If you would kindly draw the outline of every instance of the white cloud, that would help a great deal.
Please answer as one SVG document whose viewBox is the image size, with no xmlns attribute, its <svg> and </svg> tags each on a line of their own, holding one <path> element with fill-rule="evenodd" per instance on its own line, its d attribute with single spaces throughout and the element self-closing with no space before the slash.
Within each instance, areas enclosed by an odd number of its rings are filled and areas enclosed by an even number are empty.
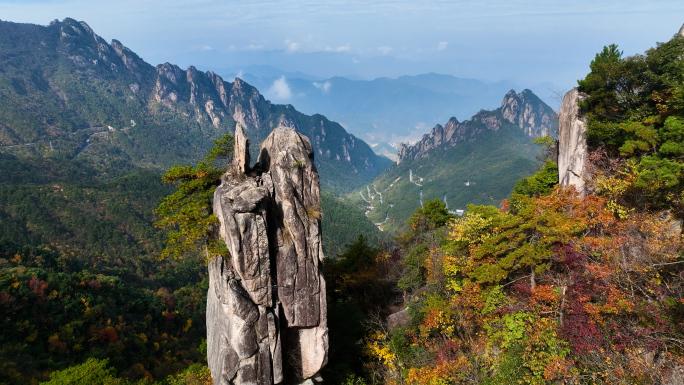
<svg viewBox="0 0 684 385">
<path fill-rule="evenodd" d="M 323 93 L 328 93 L 331 87 L 331 83 L 328 81 L 322 82 L 324 83 L 313 82 L 313 85 L 317 88 L 323 91 Z"/>
<path fill-rule="evenodd" d="M 292 52 L 296 51 L 300 49 L 300 43 L 295 42 L 289 39 L 286 39 L 284 42 L 288 51 Z"/>
<path fill-rule="evenodd" d="M 269 89 L 266 95 L 275 100 L 285 101 L 291 98 L 292 94 L 291 90 L 284 76 L 274 81 L 273 85 Z"/>
<path fill-rule="evenodd" d="M 392 47 L 386 46 L 377 47 L 379 48 L 377 49 L 383 54 L 387 54 L 393 50 Z"/>
<path fill-rule="evenodd" d="M 263 45 L 251 44 L 245 47 L 248 50 L 260 50 L 264 48 L 264 46 Z"/>
<path fill-rule="evenodd" d="M 235 78 L 239 78 L 242 79 L 244 74 L 243 75 L 243 70 L 241 70 L 236 74 Z"/>
<path fill-rule="evenodd" d="M 200 47 L 200 50 L 203 51 L 209 51 L 214 49 L 210 46 L 208 45 L 204 45 Z"/>
<path fill-rule="evenodd" d="M 330 47 L 326 47 L 325 50 L 327 51 L 340 52 L 344 52 L 349 51 L 351 47 L 350 47 L 349 43 L 348 43 L 343 46 L 339 46 L 334 48 Z"/>
<path fill-rule="evenodd" d="M 440 42 L 437 47 L 437 50 L 442 50 L 446 49 L 446 48 L 448 44 L 448 42 L 442 41 L 444 42 Z"/>
</svg>

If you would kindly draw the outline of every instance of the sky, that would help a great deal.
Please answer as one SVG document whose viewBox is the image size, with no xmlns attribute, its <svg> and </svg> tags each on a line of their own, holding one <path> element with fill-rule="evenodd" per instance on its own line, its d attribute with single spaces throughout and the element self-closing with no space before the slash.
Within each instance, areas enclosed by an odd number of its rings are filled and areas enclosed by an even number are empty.
<svg viewBox="0 0 684 385">
<path fill-rule="evenodd" d="M 51 20 L 69 17 L 86 22 L 105 40 L 117 39 L 153 65 L 169 62 L 185 67 L 194 65 L 201 69 L 226 69 L 255 64 L 268 65 L 288 71 L 299 71 L 322 78 L 338 75 L 365 78 L 434 72 L 490 81 L 510 80 L 523 85 L 551 82 L 562 89 L 569 89 L 588 72 L 588 66 L 595 54 L 605 45 L 615 43 L 628 55 L 642 53 L 657 42 L 668 41 L 684 23 L 684 0 L 643 0 L 639 1 L 577 0 L 570 1 L 538 0 L 391 0 L 331 0 L 327 1 L 291 0 L 221 0 L 0 0 L 0 20 L 47 25 Z"/>
</svg>

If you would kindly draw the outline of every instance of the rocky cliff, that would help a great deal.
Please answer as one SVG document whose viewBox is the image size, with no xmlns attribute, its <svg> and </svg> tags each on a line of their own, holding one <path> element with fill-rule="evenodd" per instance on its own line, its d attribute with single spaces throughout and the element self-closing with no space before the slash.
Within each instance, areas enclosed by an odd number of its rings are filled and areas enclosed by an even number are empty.
<svg viewBox="0 0 684 385">
<path fill-rule="evenodd" d="M 469 120 L 460 123 L 456 118 L 451 118 L 444 126 L 438 125 L 428 134 L 424 135 L 420 141 L 412 146 L 403 144 L 399 150 L 400 162 L 410 159 L 426 158 L 430 150 L 441 149 L 445 150 L 459 143 L 472 140 L 485 130 L 498 131 L 505 123 L 510 123 L 518 127 L 531 137 L 537 137 L 549 135 L 555 136 L 557 125 L 554 111 L 542 101 L 530 90 L 525 90 L 517 95 L 512 89 L 504 97 L 500 108 L 493 111 L 480 111 Z"/>
<path fill-rule="evenodd" d="M 313 161 L 314 153 L 310 141 L 292 128 L 278 126 L 262 144 L 257 164 L 250 169 L 248 140 L 238 124 L 235 135 L 236 150 L 233 162 L 214 195 L 214 210 L 220 221 L 220 236 L 230 250 L 230 258 L 216 257 L 209 264 L 210 283 L 207 302 L 208 360 L 215 384 L 293 384 L 314 377 L 327 361 L 328 335 L 326 317 L 325 283 L 321 270 L 323 255 L 321 245 L 319 178 Z"/>
<path fill-rule="evenodd" d="M 554 118 L 555 114 L 553 110 L 536 96 L 532 91 L 526 89 L 517 95 L 513 89 L 507 93 L 502 101 L 500 109 L 502 114 L 505 119 L 514 124 L 524 131 L 530 137 L 538 137 L 550 135 L 557 128 L 557 124 Z"/>
<path fill-rule="evenodd" d="M 585 99 L 587 95 L 580 92 L 575 87 L 564 96 L 559 112 L 558 160 L 559 178 L 559 183 L 563 186 L 574 186 L 580 193 L 584 193 L 585 179 L 590 178 L 586 171 L 585 164 L 587 157 L 587 143 L 585 138 L 586 130 L 586 122 L 579 108 L 578 103 Z"/>
</svg>

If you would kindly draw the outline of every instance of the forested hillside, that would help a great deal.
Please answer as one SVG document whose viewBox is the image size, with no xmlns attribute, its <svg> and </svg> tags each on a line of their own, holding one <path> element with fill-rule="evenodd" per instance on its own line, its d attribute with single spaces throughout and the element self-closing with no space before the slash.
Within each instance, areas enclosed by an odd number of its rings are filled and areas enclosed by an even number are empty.
<svg viewBox="0 0 684 385">
<path fill-rule="evenodd" d="M 526 89 L 517 95 L 512 89 L 504 96 L 500 107 L 492 111 L 482 110 L 463 123 L 452 117 L 444 126 L 438 125 L 420 141 L 412 146 L 402 145 L 400 152 L 400 161 L 383 172 L 374 181 L 350 197 L 367 211 L 369 218 L 385 231 L 395 236 L 408 229 L 407 223 L 413 212 L 429 200 L 438 199 L 444 202 L 450 211 L 465 210 L 467 204 L 494 204 L 507 197 L 517 181 L 538 171 L 544 164 L 537 158 L 544 153 L 543 147 L 533 143 L 536 137 L 556 136 L 558 121 L 555 112 L 530 91 Z"/>
<path fill-rule="evenodd" d="M 378 246 L 385 244 L 387 246 L 393 243 L 393 239 L 384 233 L 380 232 L 370 220 L 365 216 L 363 211 L 359 210 L 355 205 L 351 204 L 343 198 L 337 197 L 332 192 L 321 191 L 322 213 L 322 232 L 324 252 L 328 257 L 335 257 L 344 252 L 344 246 L 353 243 L 361 233 L 363 234 L 371 245 Z"/>
<path fill-rule="evenodd" d="M 513 384 L 524 383 L 679 384 L 684 382 L 684 268 L 681 203 L 684 172 L 681 155 L 684 131 L 684 36 L 678 36 L 640 55 L 625 58 L 615 45 L 608 46 L 591 62 L 591 73 L 579 82 L 579 89 L 589 96 L 580 105 L 587 122 L 587 136 L 590 150 L 586 166 L 591 176 L 582 195 L 572 187 L 555 186 L 553 161 L 534 176 L 517 183 L 512 197 L 495 206 L 470 206 L 463 218 L 450 218 L 442 202 L 435 200 L 413 214 L 410 229 L 401 236 L 400 270 L 378 272 L 380 281 L 394 280 L 404 294 L 385 302 L 380 314 L 406 308 L 383 321 L 372 312 L 365 313 L 376 323 L 365 337 L 365 352 L 371 360 L 364 366 L 369 383 L 446 384 Z M 379 254 L 374 263 L 380 265 L 387 258 Z"/>
</svg>

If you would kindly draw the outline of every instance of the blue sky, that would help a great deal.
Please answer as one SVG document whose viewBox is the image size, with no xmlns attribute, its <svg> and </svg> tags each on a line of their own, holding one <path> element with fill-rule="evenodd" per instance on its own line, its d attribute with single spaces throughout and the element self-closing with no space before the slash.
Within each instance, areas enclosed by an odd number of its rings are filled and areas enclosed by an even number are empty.
<svg viewBox="0 0 684 385">
<path fill-rule="evenodd" d="M 184 66 L 193 64 L 201 68 L 231 67 L 249 60 L 278 67 L 285 56 L 292 71 L 300 61 L 320 57 L 305 54 L 315 52 L 327 53 L 343 60 L 372 63 L 376 68 L 355 74 L 363 77 L 396 76 L 403 71 L 412 74 L 432 72 L 489 80 L 509 79 L 521 84 L 533 84 L 549 81 L 567 89 L 587 72 L 589 62 L 602 46 L 616 42 L 627 54 L 641 53 L 657 42 L 669 40 L 684 22 L 684 2 L 680 0 L 636 1 L 577 0 L 573 1 L 533 0 L 502 1 L 388 0 L 275 1 L 153 0 L 67 0 L 45 1 L 38 0 L 0 1 L 0 20 L 48 25 L 50 20 L 70 17 L 87 22 L 105 40 L 117 39 L 154 65 L 167 61 Z M 352 73 L 332 73 L 339 67 L 320 68 L 318 76 L 347 75 Z M 354 66 L 348 66 L 338 71 L 354 71 Z"/>
</svg>

